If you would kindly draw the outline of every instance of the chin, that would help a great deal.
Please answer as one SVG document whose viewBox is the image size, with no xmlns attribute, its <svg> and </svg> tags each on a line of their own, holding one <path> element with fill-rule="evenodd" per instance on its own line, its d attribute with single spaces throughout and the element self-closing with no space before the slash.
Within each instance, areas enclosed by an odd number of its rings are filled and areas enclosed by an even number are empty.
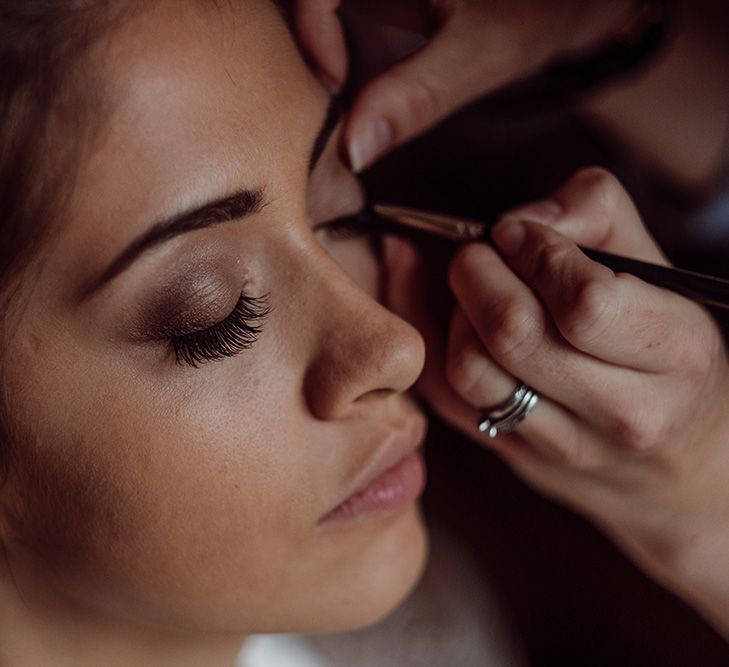
<svg viewBox="0 0 729 667">
<path fill-rule="evenodd" d="M 360 629 L 381 621 L 401 605 L 419 582 L 427 561 L 429 541 L 426 529 L 418 507 L 414 506 L 386 528 L 384 535 L 377 539 L 362 561 L 362 566 L 353 574 L 350 588 L 342 606 L 329 628 L 318 628 L 320 632 L 336 632 Z"/>
<path fill-rule="evenodd" d="M 424 571 L 428 553 L 428 536 L 417 503 L 396 515 L 348 526 L 341 526 L 326 536 L 326 548 L 300 570 L 294 567 L 291 578 L 280 582 L 277 593 L 257 608 L 256 620 L 243 626 L 245 634 L 291 633 L 296 634 L 326 634 L 360 629 L 376 623 L 390 614 L 404 601 L 415 587 Z"/>
</svg>

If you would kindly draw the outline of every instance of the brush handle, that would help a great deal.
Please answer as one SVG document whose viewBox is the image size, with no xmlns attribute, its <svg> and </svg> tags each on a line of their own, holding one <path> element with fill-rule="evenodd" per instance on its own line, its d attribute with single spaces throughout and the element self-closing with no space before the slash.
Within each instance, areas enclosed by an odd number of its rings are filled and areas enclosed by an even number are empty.
<svg viewBox="0 0 729 667">
<path fill-rule="evenodd" d="M 729 310 L 729 280 L 696 272 L 651 263 L 580 246 L 581 251 L 589 258 L 602 264 L 617 273 L 628 273 L 656 286 L 676 292 L 692 300 L 711 307 Z M 443 237 L 457 243 L 480 240 L 491 245 L 491 224 L 469 219 L 396 206 L 378 204 L 364 214 L 370 222 L 376 220 L 382 230 L 402 234 L 405 229 L 416 235 L 423 233 Z"/>
<path fill-rule="evenodd" d="M 650 284 L 670 290 L 694 301 L 710 307 L 729 310 L 729 280 L 710 275 L 669 266 L 660 265 L 582 246 L 578 247 L 589 258 L 609 268 L 617 273 L 627 273 L 635 276 Z M 482 240 L 492 245 L 490 224 L 483 234 Z"/>
<path fill-rule="evenodd" d="M 677 268 L 659 265 L 584 247 L 580 247 L 583 253 L 591 259 L 606 266 L 616 272 L 629 273 L 653 285 L 671 290 L 699 303 L 709 306 L 725 309 L 729 309 L 729 281 L 717 277 Z"/>
<path fill-rule="evenodd" d="M 609 268 L 617 273 L 627 273 L 635 276 L 650 284 L 673 291 L 689 299 L 710 307 L 729 310 L 729 280 L 705 274 L 669 266 L 660 265 L 582 246 L 578 247 L 589 258 Z M 481 237 L 487 243 L 492 244 L 490 224 Z"/>
</svg>

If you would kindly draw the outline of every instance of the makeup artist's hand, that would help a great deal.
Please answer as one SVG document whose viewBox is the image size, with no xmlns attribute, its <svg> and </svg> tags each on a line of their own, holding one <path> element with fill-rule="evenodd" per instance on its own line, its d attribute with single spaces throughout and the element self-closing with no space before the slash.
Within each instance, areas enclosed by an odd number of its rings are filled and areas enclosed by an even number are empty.
<svg viewBox="0 0 729 667">
<path fill-rule="evenodd" d="M 701 609 L 729 636 L 729 372 L 723 338 L 709 313 L 691 301 L 595 263 L 580 252 L 576 243 L 659 263 L 666 262 L 645 229 L 629 197 L 614 177 L 597 168 L 580 171 L 548 201 L 512 210 L 492 233 L 499 252 L 484 244 L 470 244 L 458 252 L 450 269 L 450 283 L 457 302 L 447 345 L 442 347 L 424 308 L 422 268 L 413 247 L 403 240 L 387 239 L 386 256 L 398 258 L 389 263 L 389 305 L 420 329 L 425 337 L 429 356 L 419 389 L 432 408 L 453 425 L 502 456 L 518 474 L 542 492 L 586 514 L 614 538 L 641 567 Z M 476 424 L 485 407 L 502 403 L 515 389 L 517 378 L 539 391 L 541 402 L 513 432 L 491 439 L 477 432 Z"/>
<path fill-rule="evenodd" d="M 355 172 L 364 169 L 389 150 L 428 129 L 468 102 L 535 71 L 556 57 L 581 50 L 601 40 L 622 24 L 634 3 L 630 0 L 603 2 L 520 0 L 430 0 L 428 4 L 434 32 L 425 46 L 406 60 L 395 65 L 366 84 L 356 97 L 343 134 L 344 144 Z M 295 14 L 298 38 L 311 63 L 331 89 L 341 86 L 347 73 L 347 53 L 341 26 L 336 13 L 342 0 L 297 0 Z"/>
</svg>

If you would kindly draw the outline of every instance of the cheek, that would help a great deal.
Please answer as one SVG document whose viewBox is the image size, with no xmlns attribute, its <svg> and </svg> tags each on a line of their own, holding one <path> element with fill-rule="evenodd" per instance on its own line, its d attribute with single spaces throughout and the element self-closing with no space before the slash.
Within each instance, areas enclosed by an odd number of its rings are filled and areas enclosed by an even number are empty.
<svg viewBox="0 0 729 667">
<path fill-rule="evenodd" d="M 84 380 L 71 391 L 49 390 L 44 401 L 34 392 L 24 399 L 25 426 L 18 444 L 13 486 L 17 491 L 12 513 L 13 542 L 38 565 L 35 572 L 54 572 L 52 586 L 86 607 L 112 609 L 116 614 L 145 616 L 167 622 L 175 614 L 180 623 L 199 625 L 201 617 L 224 627 L 235 616 L 235 627 L 253 606 L 241 603 L 248 599 L 266 600 L 278 586 L 294 544 L 305 541 L 319 509 L 297 473 L 307 469 L 296 460 L 305 450 L 291 435 L 297 432 L 280 413 L 271 414 L 267 388 L 253 378 L 242 379 L 239 391 L 223 395 L 209 383 L 195 391 L 173 393 L 161 383 L 144 383 L 133 377 L 94 373 L 87 365 Z M 248 384 L 259 389 L 246 398 Z"/>
<path fill-rule="evenodd" d="M 9 351 L 8 385 L 21 431 L 13 485 L 20 501 L 14 504 L 12 552 L 33 565 L 22 581 L 58 592 L 84 609 L 198 630 L 262 631 L 343 627 L 370 621 L 396 603 L 412 583 L 422 563 L 425 542 L 415 510 L 389 522 L 368 524 L 324 537 L 316 529 L 317 520 L 341 498 L 354 465 L 369 442 L 351 423 L 325 424 L 311 416 L 302 398 L 301 385 L 310 336 L 317 334 L 300 323 L 316 320 L 308 315 L 323 306 L 318 285 L 302 291 L 311 308 L 291 299 L 294 317 L 282 317 L 283 303 L 252 350 L 234 358 L 192 369 L 141 367 L 137 358 L 117 350 L 88 350 L 60 330 L 39 337 L 39 346 L 22 342 Z M 379 290 L 379 267 L 371 242 L 364 237 L 334 242 L 330 252 L 361 287 L 374 296 Z"/>
</svg>

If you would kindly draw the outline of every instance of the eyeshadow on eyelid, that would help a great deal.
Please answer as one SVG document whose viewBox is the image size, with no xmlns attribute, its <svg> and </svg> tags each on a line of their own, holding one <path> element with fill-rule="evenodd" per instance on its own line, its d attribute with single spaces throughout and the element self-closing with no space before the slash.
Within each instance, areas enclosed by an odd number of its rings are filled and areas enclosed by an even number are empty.
<svg viewBox="0 0 729 667">
<path fill-rule="evenodd" d="M 219 272 L 215 273 L 211 272 L 182 276 L 179 281 L 171 283 L 155 294 L 142 310 L 141 326 L 136 327 L 148 337 L 162 337 L 179 336 L 210 327 L 223 319 L 232 311 L 240 296 L 242 284 L 239 280 L 234 281 L 227 279 Z"/>
</svg>

